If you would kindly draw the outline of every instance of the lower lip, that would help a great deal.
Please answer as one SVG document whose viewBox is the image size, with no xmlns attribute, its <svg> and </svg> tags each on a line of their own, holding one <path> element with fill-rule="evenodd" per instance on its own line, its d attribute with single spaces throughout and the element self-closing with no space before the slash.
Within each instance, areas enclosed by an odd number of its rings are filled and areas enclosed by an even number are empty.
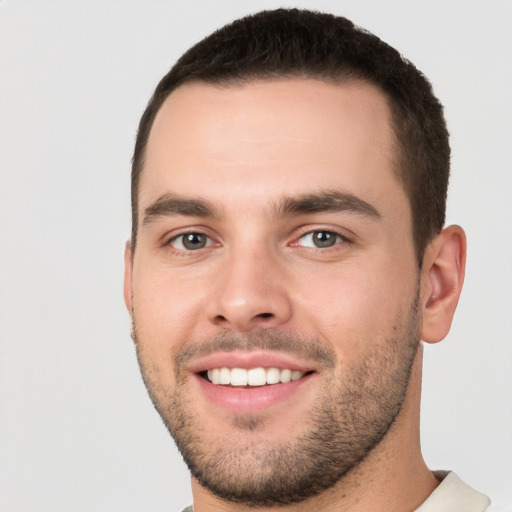
<svg viewBox="0 0 512 512">
<path fill-rule="evenodd" d="M 196 374 L 195 377 L 204 396 L 212 403 L 225 410 L 239 414 L 260 412 L 274 405 L 279 404 L 298 395 L 302 388 L 308 384 L 313 379 L 315 374 L 308 374 L 298 380 L 287 383 L 250 387 L 235 387 L 213 384 L 206 379 Z"/>
</svg>

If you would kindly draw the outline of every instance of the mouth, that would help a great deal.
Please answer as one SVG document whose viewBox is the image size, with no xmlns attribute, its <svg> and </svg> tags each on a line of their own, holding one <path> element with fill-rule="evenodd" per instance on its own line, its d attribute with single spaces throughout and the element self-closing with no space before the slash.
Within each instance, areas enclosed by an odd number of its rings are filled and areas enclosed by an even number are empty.
<svg viewBox="0 0 512 512">
<path fill-rule="evenodd" d="M 312 371 L 302 371 L 285 368 L 281 369 L 276 367 L 267 368 L 261 367 L 249 368 L 251 369 L 222 367 L 220 368 L 215 368 L 200 372 L 201 377 L 205 378 L 211 383 L 215 385 L 235 387 L 259 387 L 280 384 L 285 384 L 300 380 L 306 375 L 313 373 Z"/>
<path fill-rule="evenodd" d="M 222 410 L 233 412 L 237 414 L 251 414 L 264 411 L 273 405 L 278 406 L 280 414 L 285 404 L 300 404 L 318 373 L 317 369 L 312 366 L 311 362 L 297 360 L 289 357 L 266 353 L 237 353 L 214 354 L 204 359 L 193 368 L 189 368 L 197 384 L 198 400 L 201 395 L 208 407 L 213 406 Z"/>
</svg>

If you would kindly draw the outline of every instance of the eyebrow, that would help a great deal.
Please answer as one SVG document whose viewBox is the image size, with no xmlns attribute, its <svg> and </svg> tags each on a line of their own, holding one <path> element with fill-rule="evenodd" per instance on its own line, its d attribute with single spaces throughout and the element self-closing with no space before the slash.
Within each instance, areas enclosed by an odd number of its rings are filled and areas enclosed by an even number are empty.
<svg viewBox="0 0 512 512">
<path fill-rule="evenodd" d="M 295 197 L 285 197 L 280 201 L 275 209 L 274 214 L 276 217 L 280 217 L 327 212 L 346 212 L 353 213 L 376 220 L 381 220 L 383 215 L 372 205 L 359 197 L 350 193 L 328 190 L 315 193 L 310 193 Z"/>
<path fill-rule="evenodd" d="M 383 217 L 376 208 L 364 200 L 350 193 L 329 190 L 315 193 L 309 193 L 294 197 L 283 197 L 272 209 L 272 217 L 277 218 L 327 212 L 345 212 L 354 213 L 372 219 L 379 220 Z M 203 198 L 189 198 L 172 194 L 165 194 L 144 210 L 143 225 L 147 225 L 159 217 L 177 215 L 207 218 L 219 218 L 220 214 L 213 204 Z"/>
<path fill-rule="evenodd" d="M 180 196 L 173 194 L 165 194 L 159 198 L 144 210 L 143 225 L 147 225 L 159 217 L 176 215 L 202 217 L 207 218 L 219 217 L 220 216 L 217 210 L 209 201 L 199 198 L 189 198 Z"/>
</svg>

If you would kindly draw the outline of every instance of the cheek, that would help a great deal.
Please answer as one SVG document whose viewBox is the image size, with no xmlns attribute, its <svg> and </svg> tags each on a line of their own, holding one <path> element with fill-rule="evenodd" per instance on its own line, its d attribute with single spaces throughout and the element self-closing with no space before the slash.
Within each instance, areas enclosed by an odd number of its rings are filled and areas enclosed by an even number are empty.
<svg viewBox="0 0 512 512">
<path fill-rule="evenodd" d="M 308 319 L 311 328 L 333 346 L 342 361 L 351 359 L 358 353 L 364 352 L 368 345 L 383 342 L 393 334 L 397 318 L 408 311 L 416 291 L 416 279 L 414 270 L 411 266 L 407 271 L 404 267 L 383 263 L 379 266 L 347 266 L 335 270 L 331 268 L 315 273 L 315 280 L 309 279 L 298 300 L 300 315 Z"/>
<path fill-rule="evenodd" d="M 138 333 L 140 342 L 144 344 L 145 353 L 164 358 L 174 354 L 185 339 L 192 334 L 193 327 L 197 322 L 197 312 L 201 309 L 202 297 L 192 286 L 190 282 L 185 282 L 163 271 L 152 271 L 148 269 L 138 272 L 134 272 L 133 291 L 133 302 Z"/>
</svg>

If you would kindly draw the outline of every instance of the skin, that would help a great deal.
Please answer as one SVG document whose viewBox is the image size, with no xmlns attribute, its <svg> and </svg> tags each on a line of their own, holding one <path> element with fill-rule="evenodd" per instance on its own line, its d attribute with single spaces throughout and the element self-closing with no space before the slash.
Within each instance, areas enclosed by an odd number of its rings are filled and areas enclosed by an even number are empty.
<svg viewBox="0 0 512 512">
<path fill-rule="evenodd" d="M 143 359 L 161 401 L 173 395 L 178 385 L 174 357 L 189 340 L 208 340 L 223 333 L 235 333 L 241 337 L 267 329 L 318 341 L 336 355 L 335 378 L 344 379 L 343 368 L 360 365 L 375 347 L 383 346 L 413 302 L 419 288 L 419 318 L 421 339 L 432 344 L 445 338 L 450 326 L 464 278 L 465 238 L 461 227 L 446 227 L 426 249 L 422 270 L 418 270 L 412 239 L 412 224 L 409 202 L 392 169 L 396 147 L 386 98 L 376 87 L 359 82 L 336 85 L 314 80 L 287 79 L 220 87 L 200 83 L 186 84 L 171 94 L 159 112 L 151 132 L 139 192 L 139 225 L 136 251 L 128 243 L 125 256 L 125 301 L 130 312 L 136 316 L 139 358 Z M 419 414 L 422 348 L 416 354 L 403 406 L 388 433 L 365 459 L 330 489 L 302 503 L 278 507 L 282 510 L 410 511 L 418 507 L 439 484 L 422 460 L 419 439 Z M 214 448 L 227 440 L 235 446 L 249 441 L 279 445 L 304 433 L 312 407 L 321 398 L 323 375 L 320 371 L 296 393 L 261 412 L 257 430 L 241 428 L 233 412 L 218 407 L 205 397 L 191 372 L 179 374 L 179 387 L 208 445 Z M 358 197 L 378 211 L 378 217 L 351 211 L 333 211 L 280 215 L 277 208 L 284 196 L 294 198 L 320 191 L 337 191 Z M 214 207 L 215 216 L 172 214 L 145 215 L 165 193 L 205 200 Z M 242 505 L 223 502 L 192 479 L 195 512 L 250 510 Z M 186 231 L 208 234 L 208 245 L 200 250 L 184 250 L 178 237 Z M 317 230 L 340 234 L 332 248 L 315 248 L 307 234 Z"/>
</svg>

